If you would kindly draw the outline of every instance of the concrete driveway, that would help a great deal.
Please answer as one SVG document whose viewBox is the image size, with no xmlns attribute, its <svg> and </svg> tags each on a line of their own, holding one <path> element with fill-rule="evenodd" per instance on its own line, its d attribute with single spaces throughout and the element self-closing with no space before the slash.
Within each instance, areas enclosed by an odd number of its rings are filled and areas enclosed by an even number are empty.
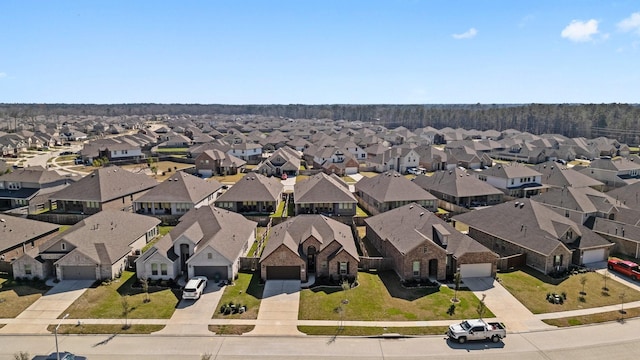
<svg viewBox="0 0 640 360">
<path fill-rule="evenodd" d="M 17 323 L 13 324 L 11 323 L 0 329 L 0 333 L 11 334 L 39 333 L 50 334 L 47 328 L 50 324 L 57 324 L 59 320 L 56 319 L 93 284 L 94 280 L 63 280 L 58 283 L 51 289 L 16 317 Z"/>
<path fill-rule="evenodd" d="M 304 335 L 297 330 L 297 326 L 299 303 L 301 284 L 300 280 L 268 280 L 265 284 L 263 292 L 263 298 L 260 306 L 255 328 L 246 335 L 286 336 L 297 336 Z"/>
<path fill-rule="evenodd" d="M 207 329 L 214 312 L 218 310 L 218 305 L 224 291 L 224 287 L 221 287 L 213 281 L 208 281 L 207 286 L 201 296 L 198 300 L 180 300 L 176 309 L 164 328 L 156 333 L 159 334 L 182 335 L 209 335 L 213 334 Z"/>
<path fill-rule="evenodd" d="M 504 288 L 501 284 L 490 277 L 483 278 L 464 278 L 463 283 L 480 299 L 482 299 L 482 294 L 486 295 L 485 302 L 486 306 L 494 313 L 497 319 L 506 324 L 508 332 L 518 332 L 542 330 L 547 330 L 556 328 L 546 324 L 532 313 Z"/>
</svg>

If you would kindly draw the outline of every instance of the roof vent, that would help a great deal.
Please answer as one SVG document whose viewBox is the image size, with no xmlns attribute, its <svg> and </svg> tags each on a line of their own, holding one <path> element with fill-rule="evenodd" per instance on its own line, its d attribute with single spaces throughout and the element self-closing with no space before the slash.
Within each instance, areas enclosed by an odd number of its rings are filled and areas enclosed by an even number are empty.
<svg viewBox="0 0 640 360">
<path fill-rule="evenodd" d="M 517 201 L 514 203 L 515 208 L 516 207 L 518 207 L 520 203 Z"/>
<path fill-rule="evenodd" d="M 520 203 L 519 207 L 522 208 L 523 208 L 525 204 L 524 203 Z"/>
<path fill-rule="evenodd" d="M 420 214 L 421 218 L 424 214 L 424 212 L 421 212 Z"/>
<path fill-rule="evenodd" d="M 410 204 L 409 209 L 413 209 L 413 207 L 415 206 L 411 205 Z M 0 221 L 4 222 L 4 219 L 0 219 Z"/>
</svg>

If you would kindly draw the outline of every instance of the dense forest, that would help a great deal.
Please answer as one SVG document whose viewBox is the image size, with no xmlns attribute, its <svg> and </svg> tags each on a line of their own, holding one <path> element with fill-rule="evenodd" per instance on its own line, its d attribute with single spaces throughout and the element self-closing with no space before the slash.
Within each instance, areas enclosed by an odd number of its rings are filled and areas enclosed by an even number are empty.
<svg viewBox="0 0 640 360">
<path fill-rule="evenodd" d="M 608 136 L 630 144 L 638 144 L 640 140 L 640 106 L 633 104 L 530 104 L 420 105 L 302 105 L 298 104 L 284 105 L 242 105 L 160 104 L 118 104 L 106 105 L 84 104 L 0 104 L 0 117 L 9 118 L 18 118 L 38 116 L 75 115 L 115 116 L 126 115 L 203 115 L 210 114 L 275 116 L 295 119 L 310 118 L 374 122 L 390 128 L 402 126 L 412 129 L 420 127 L 431 126 L 439 129 L 445 127 L 485 130 L 490 129 L 498 130 L 513 129 L 539 134 L 546 133 L 557 133 L 572 137 L 582 136 L 587 137 Z"/>
</svg>

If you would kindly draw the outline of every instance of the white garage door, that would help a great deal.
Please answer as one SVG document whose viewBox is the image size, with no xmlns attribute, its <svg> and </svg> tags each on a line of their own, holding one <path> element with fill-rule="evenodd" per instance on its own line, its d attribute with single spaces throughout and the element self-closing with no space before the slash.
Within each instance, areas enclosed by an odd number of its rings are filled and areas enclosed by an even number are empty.
<svg viewBox="0 0 640 360">
<path fill-rule="evenodd" d="M 461 278 L 484 277 L 490 277 L 492 274 L 492 267 L 491 263 L 483 263 L 479 264 L 464 264 L 460 266 L 460 270 Z"/>
<path fill-rule="evenodd" d="M 358 173 L 358 170 L 360 170 L 356 167 L 349 167 L 345 168 L 345 174 L 349 175 Z"/>
<path fill-rule="evenodd" d="M 202 175 L 203 178 L 207 178 L 212 177 L 214 171 L 205 169 L 201 169 L 197 171 Z"/>
<path fill-rule="evenodd" d="M 582 264 L 587 264 L 597 262 L 605 261 L 607 260 L 605 256 L 605 249 L 595 249 L 597 250 L 592 250 L 584 251 L 583 254 Z"/>
</svg>

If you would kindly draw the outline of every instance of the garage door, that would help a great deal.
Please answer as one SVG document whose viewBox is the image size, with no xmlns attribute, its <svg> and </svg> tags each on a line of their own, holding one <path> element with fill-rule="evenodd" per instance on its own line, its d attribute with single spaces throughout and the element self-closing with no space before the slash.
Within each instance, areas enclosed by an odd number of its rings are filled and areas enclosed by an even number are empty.
<svg viewBox="0 0 640 360">
<path fill-rule="evenodd" d="M 606 261 L 607 259 L 605 256 L 605 249 L 598 249 L 594 250 L 588 250 L 583 252 L 583 256 L 582 263 L 585 264 Z"/>
<path fill-rule="evenodd" d="M 460 273 L 462 278 L 483 277 L 490 277 L 492 274 L 492 267 L 491 263 L 483 263 L 479 264 L 466 264 L 460 265 Z"/>
<path fill-rule="evenodd" d="M 300 280 L 300 266 L 268 266 L 267 269 L 267 279 L 270 280 L 279 279 L 283 279 Z"/>
<path fill-rule="evenodd" d="M 205 276 L 209 279 L 213 280 L 217 280 L 228 279 L 228 266 L 194 266 L 194 276 Z"/>
<path fill-rule="evenodd" d="M 96 280 L 96 266 L 62 266 L 62 280 Z"/>
<path fill-rule="evenodd" d="M 205 169 L 202 169 L 198 170 L 198 171 L 200 175 L 201 173 L 202 177 L 207 178 L 212 177 L 213 172 L 214 171 Z"/>
</svg>

